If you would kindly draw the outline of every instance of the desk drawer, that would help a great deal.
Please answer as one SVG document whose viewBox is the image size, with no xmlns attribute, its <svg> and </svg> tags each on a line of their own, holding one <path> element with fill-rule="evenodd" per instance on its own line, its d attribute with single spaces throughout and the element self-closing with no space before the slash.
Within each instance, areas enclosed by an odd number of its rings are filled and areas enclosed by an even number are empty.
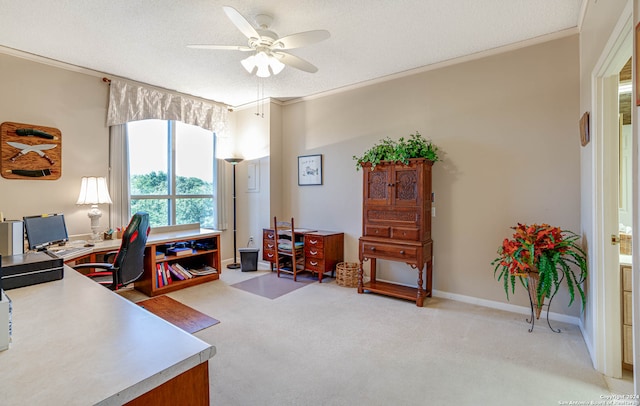
<svg viewBox="0 0 640 406">
<path fill-rule="evenodd" d="M 268 250 L 264 249 L 263 252 L 263 260 L 270 262 L 274 262 L 276 261 L 275 254 L 276 256 L 275 250 Z"/>
<path fill-rule="evenodd" d="M 362 247 L 365 258 L 366 257 L 385 259 L 414 260 L 417 258 L 418 248 L 413 246 L 405 246 L 368 242 L 364 242 Z"/>
<path fill-rule="evenodd" d="M 263 232 L 263 241 L 268 241 L 266 240 L 275 241 L 275 232 L 272 230 L 264 229 Z"/>
<path fill-rule="evenodd" d="M 316 259 L 320 259 L 324 258 L 324 251 L 321 246 L 320 248 L 311 246 L 309 246 L 305 245 L 305 257 L 313 258 Z"/>
<path fill-rule="evenodd" d="M 313 249 L 317 251 L 322 251 L 324 246 L 324 238 L 322 237 L 317 236 L 313 235 L 305 235 L 305 249 Z"/>
<path fill-rule="evenodd" d="M 325 267 L 325 263 L 324 260 L 313 258 L 305 258 L 305 269 L 310 270 L 317 272 L 324 272 Z"/>
</svg>

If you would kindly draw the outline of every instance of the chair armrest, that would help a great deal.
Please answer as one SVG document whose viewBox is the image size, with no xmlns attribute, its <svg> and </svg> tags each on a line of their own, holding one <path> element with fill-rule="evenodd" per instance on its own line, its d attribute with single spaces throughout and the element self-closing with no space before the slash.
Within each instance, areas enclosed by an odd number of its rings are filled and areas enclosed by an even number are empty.
<svg viewBox="0 0 640 406">
<path fill-rule="evenodd" d="M 73 269 L 77 270 L 79 269 L 96 268 L 102 269 L 113 270 L 114 268 L 113 264 L 107 263 L 82 263 L 84 264 L 79 264 L 72 267 Z"/>
</svg>

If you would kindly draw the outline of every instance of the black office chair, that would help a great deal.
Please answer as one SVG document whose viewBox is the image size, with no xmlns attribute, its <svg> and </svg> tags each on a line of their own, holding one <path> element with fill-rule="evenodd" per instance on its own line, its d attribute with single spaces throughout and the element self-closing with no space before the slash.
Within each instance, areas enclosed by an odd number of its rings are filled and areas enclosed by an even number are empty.
<svg viewBox="0 0 640 406">
<path fill-rule="evenodd" d="M 107 254 L 104 258 L 109 258 L 110 254 L 115 254 L 115 258 L 112 263 L 107 262 L 101 263 L 85 263 L 74 266 L 75 270 L 91 268 L 97 269 L 85 275 L 112 290 L 116 290 L 136 280 L 142 276 L 144 269 L 144 252 L 148 235 L 150 230 L 148 213 L 143 212 L 139 212 L 133 215 L 128 225 L 123 234 L 120 249 L 116 252 Z M 103 271 L 96 271 L 98 269 L 103 269 Z"/>
</svg>

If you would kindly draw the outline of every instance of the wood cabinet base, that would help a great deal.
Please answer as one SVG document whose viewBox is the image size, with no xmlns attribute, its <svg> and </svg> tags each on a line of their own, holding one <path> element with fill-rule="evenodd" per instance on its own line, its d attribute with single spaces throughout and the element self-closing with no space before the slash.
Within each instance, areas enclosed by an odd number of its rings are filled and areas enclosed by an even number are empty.
<svg viewBox="0 0 640 406">
<path fill-rule="evenodd" d="M 209 384 L 208 361 L 198 365 L 144 394 L 125 404 L 128 406 L 150 406 L 196 405 L 209 406 Z"/>
</svg>

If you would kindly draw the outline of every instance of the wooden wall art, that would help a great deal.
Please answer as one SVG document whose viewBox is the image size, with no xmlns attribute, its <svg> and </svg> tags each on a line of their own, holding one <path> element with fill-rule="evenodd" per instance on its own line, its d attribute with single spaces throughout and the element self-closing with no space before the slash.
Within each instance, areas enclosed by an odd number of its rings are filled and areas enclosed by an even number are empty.
<svg viewBox="0 0 640 406">
<path fill-rule="evenodd" d="M 0 169 L 2 177 L 9 179 L 36 180 L 54 180 L 61 177 L 61 162 L 62 152 L 61 133 L 59 129 L 37 125 L 5 122 L 0 125 L 0 148 L 2 155 L 2 159 L 0 163 Z"/>
<path fill-rule="evenodd" d="M 579 122 L 581 145 L 581 146 L 585 146 L 589 143 L 590 139 L 590 131 L 589 112 L 585 112 L 581 118 Z"/>
</svg>

